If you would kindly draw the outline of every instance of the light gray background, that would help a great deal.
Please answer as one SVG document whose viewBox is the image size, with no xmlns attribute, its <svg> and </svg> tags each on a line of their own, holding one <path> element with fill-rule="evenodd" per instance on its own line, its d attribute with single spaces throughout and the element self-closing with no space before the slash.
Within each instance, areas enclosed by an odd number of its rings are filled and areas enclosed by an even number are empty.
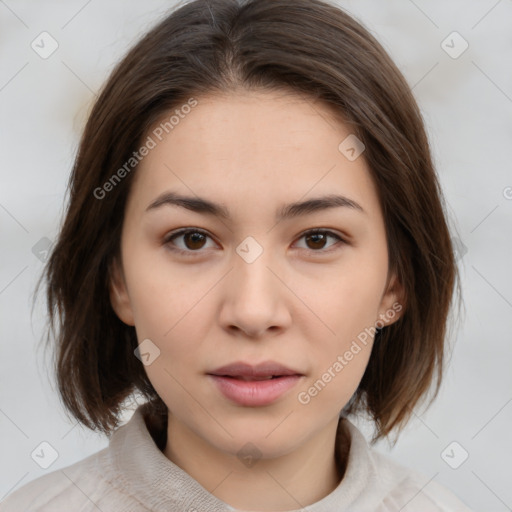
<svg viewBox="0 0 512 512">
<path fill-rule="evenodd" d="M 458 238 L 465 316 L 454 337 L 455 348 L 440 396 L 426 414 L 419 410 L 392 450 L 384 441 L 376 446 L 399 462 L 424 472 L 426 485 L 432 479 L 448 487 L 474 509 L 487 512 L 512 510 L 511 429 L 512 421 L 512 276 L 510 270 L 512 242 L 512 0 L 458 1 L 394 0 L 356 0 L 338 2 L 376 34 L 409 81 L 425 118 L 437 167 L 448 204 L 454 236 Z M 54 241 L 61 218 L 66 184 L 88 109 L 112 67 L 134 41 L 152 26 L 175 2 L 158 0 L 139 2 L 132 0 L 47 2 L 0 0 L 0 106 L 1 110 L 0 215 L 0 316 L 1 338 L 0 377 L 0 499 L 33 479 L 77 461 L 107 445 L 107 439 L 77 426 L 65 416 L 40 350 L 36 351 L 46 321 L 41 301 L 30 316 L 31 295 L 43 264 L 31 250 L 44 237 Z M 30 454 L 45 440 L 57 450 L 59 457 L 47 470 L 37 466 Z M 42 59 L 30 46 L 43 30 L 49 32 L 60 46 L 48 59 Z M 467 50 L 454 60 L 440 45 L 455 30 L 470 44 Z M 452 469 L 440 455 L 453 440 L 458 443 L 447 459 L 455 466 L 466 450 L 470 457 L 457 469 Z M 455 51 L 462 49 L 460 40 L 452 36 L 445 42 Z M 357 424 L 369 435 L 369 424 L 362 421 Z"/>
</svg>

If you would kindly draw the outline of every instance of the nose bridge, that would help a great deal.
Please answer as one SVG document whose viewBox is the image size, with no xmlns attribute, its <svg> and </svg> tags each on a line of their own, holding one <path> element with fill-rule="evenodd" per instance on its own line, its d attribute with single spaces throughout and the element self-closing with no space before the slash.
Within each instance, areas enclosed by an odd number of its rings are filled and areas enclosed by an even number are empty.
<svg viewBox="0 0 512 512">
<path fill-rule="evenodd" d="M 288 321 L 288 317 L 282 296 L 284 289 L 274 274 L 276 263 L 272 257 L 272 251 L 265 249 L 254 237 L 248 237 L 237 247 L 234 255 L 232 272 L 230 272 L 230 283 L 227 294 L 224 298 L 223 311 L 220 317 L 225 327 L 236 327 L 252 335 L 263 332 L 270 327 L 282 326 Z"/>
<path fill-rule="evenodd" d="M 253 237 L 249 236 L 242 241 L 236 248 L 236 256 L 234 260 L 234 276 L 235 286 L 241 294 L 249 295 L 243 299 L 248 300 L 259 300 L 263 299 L 262 295 L 270 294 L 274 295 L 273 285 L 272 281 L 276 279 L 268 267 L 275 266 L 275 262 L 272 262 L 272 251 L 264 246 Z"/>
</svg>

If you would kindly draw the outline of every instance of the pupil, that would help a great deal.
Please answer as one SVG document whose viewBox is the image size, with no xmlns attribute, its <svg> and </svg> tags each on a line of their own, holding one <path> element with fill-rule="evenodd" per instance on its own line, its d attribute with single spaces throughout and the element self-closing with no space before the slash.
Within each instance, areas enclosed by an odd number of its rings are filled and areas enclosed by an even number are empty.
<svg viewBox="0 0 512 512">
<path fill-rule="evenodd" d="M 322 248 L 325 241 L 325 236 L 322 234 L 311 234 L 313 235 L 309 235 L 308 238 L 309 239 L 313 238 L 313 239 L 317 238 L 316 242 L 314 239 L 313 243 L 320 243 L 320 246 L 318 247 L 313 247 L 316 248 Z"/>
<path fill-rule="evenodd" d="M 191 244 L 187 243 L 186 244 L 189 249 L 196 249 L 201 248 L 202 245 L 201 242 L 204 242 L 204 235 L 200 233 L 189 233 L 185 235 L 185 239 L 188 240 L 192 240 Z M 199 242 L 199 248 L 198 246 L 194 246 L 194 244 Z"/>
</svg>

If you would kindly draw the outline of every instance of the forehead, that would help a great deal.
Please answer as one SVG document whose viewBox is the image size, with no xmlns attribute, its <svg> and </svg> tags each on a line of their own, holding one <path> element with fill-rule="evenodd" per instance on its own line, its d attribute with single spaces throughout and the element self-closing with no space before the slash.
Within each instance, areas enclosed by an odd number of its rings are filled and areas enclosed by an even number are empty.
<svg viewBox="0 0 512 512">
<path fill-rule="evenodd" d="M 353 133 L 351 128 L 324 103 L 292 93 L 277 91 L 240 92 L 195 98 L 197 105 L 175 118 L 175 125 L 166 124 L 175 110 L 164 115 L 148 132 L 156 144 L 143 159 L 136 170 L 132 193 L 144 209 L 157 195 L 168 189 L 192 195 L 213 197 L 225 203 L 236 203 L 248 207 L 251 203 L 294 201 L 309 194 L 316 196 L 329 193 L 342 193 L 371 208 L 376 195 L 367 165 L 362 156 L 351 162 L 339 149 L 340 143 Z"/>
</svg>

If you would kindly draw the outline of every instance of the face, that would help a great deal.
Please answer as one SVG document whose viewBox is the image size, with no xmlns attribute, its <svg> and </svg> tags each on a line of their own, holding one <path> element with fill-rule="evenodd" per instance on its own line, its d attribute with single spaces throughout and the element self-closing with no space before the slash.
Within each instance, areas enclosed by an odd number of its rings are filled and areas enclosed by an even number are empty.
<svg viewBox="0 0 512 512">
<path fill-rule="evenodd" d="M 373 326 L 395 322 L 400 286 L 388 272 L 388 255 L 384 222 L 377 195 L 364 156 L 349 159 L 338 147 L 351 133 L 349 127 L 334 119 L 329 107 L 289 94 L 272 92 L 240 92 L 225 96 L 197 98 L 197 105 L 168 132 L 148 131 L 156 144 L 142 160 L 136 172 L 127 203 L 121 241 L 121 260 L 114 273 L 111 289 L 112 304 L 121 321 L 134 326 L 147 363 L 144 367 L 154 388 L 167 405 L 173 421 L 212 448 L 234 455 L 249 440 L 269 457 L 291 452 L 338 419 L 339 413 L 356 390 L 367 365 L 373 342 Z M 255 365 L 272 360 L 298 374 L 271 384 L 210 375 L 222 366 L 239 362 Z M 288 205 L 316 200 L 303 207 Z M 190 201 L 176 201 L 177 196 L 187 196 Z M 329 196 L 336 201 L 315 201 Z"/>
</svg>

